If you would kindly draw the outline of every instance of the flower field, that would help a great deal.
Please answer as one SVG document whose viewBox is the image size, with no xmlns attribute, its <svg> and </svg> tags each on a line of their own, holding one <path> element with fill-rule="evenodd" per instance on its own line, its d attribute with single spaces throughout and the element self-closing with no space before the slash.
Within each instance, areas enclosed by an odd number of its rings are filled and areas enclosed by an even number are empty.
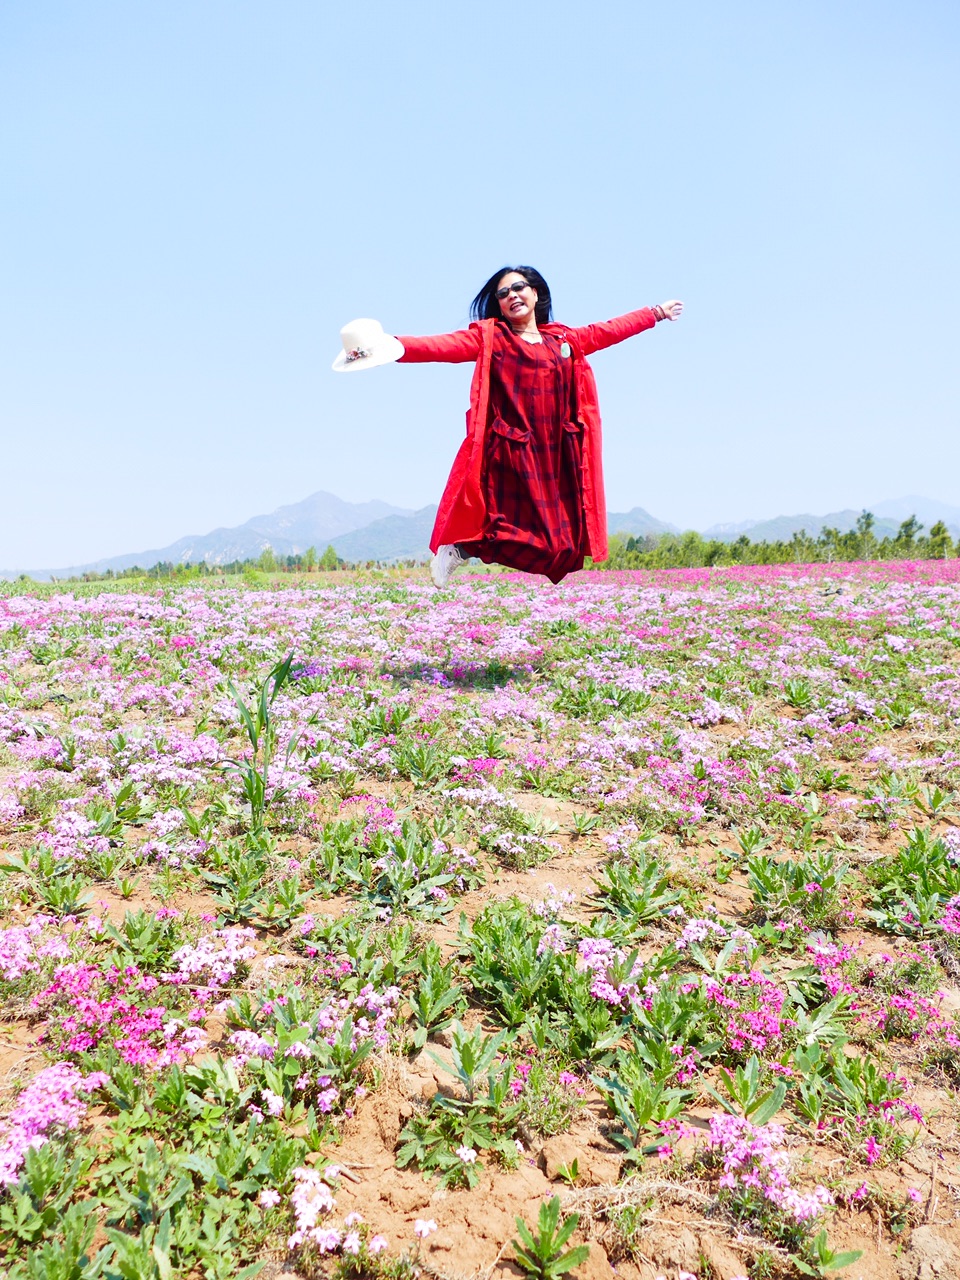
<svg viewBox="0 0 960 1280">
<path fill-rule="evenodd" d="M 838 1275 L 901 1280 L 960 1271 L 960 560 L 579 574 L 558 588 L 517 574 L 464 574 L 438 594 L 422 572 L 315 575 L 288 584 L 10 590 L 0 597 L 0 1275 L 48 1280 L 274 1277 L 557 1276 L 725 1280 Z"/>
</svg>

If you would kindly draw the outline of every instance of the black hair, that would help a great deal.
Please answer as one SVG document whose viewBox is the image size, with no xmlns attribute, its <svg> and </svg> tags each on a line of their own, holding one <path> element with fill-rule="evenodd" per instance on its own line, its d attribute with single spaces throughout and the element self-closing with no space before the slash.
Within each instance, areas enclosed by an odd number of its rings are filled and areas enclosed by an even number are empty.
<svg viewBox="0 0 960 1280">
<path fill-rule="evenodd" d="M 496 294 L 499 282 L 506 274 L 515 273 L 523 276 L 526 281 L 536 289 L 538 298 L 535 310 L 535 318 L 538 325 L 548 323 L 552 318 L 552 302 L 549 287 L 541 274 L 534 268 L 522 265 L 513 267 L 507 266 L 495 272 L 483 286 L 471 303 L 470 312 L 471 318 L 478 320 L 503 318 Z"/>
</svg>

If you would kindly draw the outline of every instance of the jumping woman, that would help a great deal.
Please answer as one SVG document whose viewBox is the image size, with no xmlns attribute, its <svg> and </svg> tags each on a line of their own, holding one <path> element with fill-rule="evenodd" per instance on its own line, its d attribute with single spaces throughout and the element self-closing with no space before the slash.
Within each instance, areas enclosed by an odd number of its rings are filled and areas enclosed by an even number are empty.
<svg viewBox="0 0 960 1280">
<path fill-rule="evenodd" d="M 576 328 L 553 323 L 550 290 L 540 273 L 527 265 L 498 270 L 473 299 L 469 329 L 431 337 L 389 337 L 375 321 L 355 321 L 340 332 L 344 347 L 333 368 L 344 371 L 386 362 L 475 362 L 466 432 L 441 499 L 431 540 L 431 574 L 436 587 L 445 587 L 452 572 L 471 558 L 549 577 L 554 584 L 583 565 L 586 554 L 598 562 L 607 558 L 606 512 L 601 459 L 601 427 L 595 381 L 586 357 L 667 320 L 677 321 L 684 307 L 677 299 L 635 311 L 609 321 Z"/>
</svg>

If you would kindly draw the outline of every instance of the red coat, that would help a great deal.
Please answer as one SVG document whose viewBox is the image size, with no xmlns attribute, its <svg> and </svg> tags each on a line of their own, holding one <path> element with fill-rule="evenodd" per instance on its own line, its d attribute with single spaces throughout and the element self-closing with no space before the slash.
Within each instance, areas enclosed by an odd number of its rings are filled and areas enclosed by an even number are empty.
<svg viewBox="0 0 960 1280">
<path fill-rule="evenodd" d="M 442 496 L 429 546 L 435 554 L 441 544 L 479 541 L 484 535 L 487 515 L 482 480 L 484 445 L 488 420 L 490 369 L 496 320 L 473 322 L 468 329 L 430 337 L 399 337 L 405 349 L 400 362 L 476 362 L 466 420 L 466 437 L 460 446 Z M 584 428 L 583 459 L 583 500 L 589 554 L 596 562 L 607 559 L 606 511 L 601 454 L 601 424 L 595 379 L 585 356 L 653 327 L 657 321 L 652 309 L 644 308 L 609 321 L 572 329 L 554 322 L 539 328 L 569 343 L 574 364 L 578 417 Z"/>
</svg>

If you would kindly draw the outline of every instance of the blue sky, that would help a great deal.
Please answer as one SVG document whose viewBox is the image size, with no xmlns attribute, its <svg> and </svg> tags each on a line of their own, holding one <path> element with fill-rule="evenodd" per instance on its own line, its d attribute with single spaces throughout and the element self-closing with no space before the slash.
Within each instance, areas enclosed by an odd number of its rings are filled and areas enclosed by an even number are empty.
<svg viewBox="0 0 960 1280">
<path fill-rule="evenodd" d="M 392 332 L 442 332 L 466 324 L 469 299 L 498 265 L 529 261 L 549 279 L 559 319 L 582 324 L 675 296 L 686 301 L 685 318 L 597 356 L 610 509 L 638 506 L 682 526 L 869 504 L 910 492 L 960 504 L 958 157 L 960 10 L 955 3 L 659 3 L 366 3 L 5 0 L 0 9 L 0 409 L 4 463 L 0 568 L 52 567 L 160 545 L 299 500 L 317 489 L 415 507 L 436 501 L 462 434 L 470 367 L 386 367 L 344 378 L 330 372 L 342 323 L 371 315 Z"/>
</svg>

